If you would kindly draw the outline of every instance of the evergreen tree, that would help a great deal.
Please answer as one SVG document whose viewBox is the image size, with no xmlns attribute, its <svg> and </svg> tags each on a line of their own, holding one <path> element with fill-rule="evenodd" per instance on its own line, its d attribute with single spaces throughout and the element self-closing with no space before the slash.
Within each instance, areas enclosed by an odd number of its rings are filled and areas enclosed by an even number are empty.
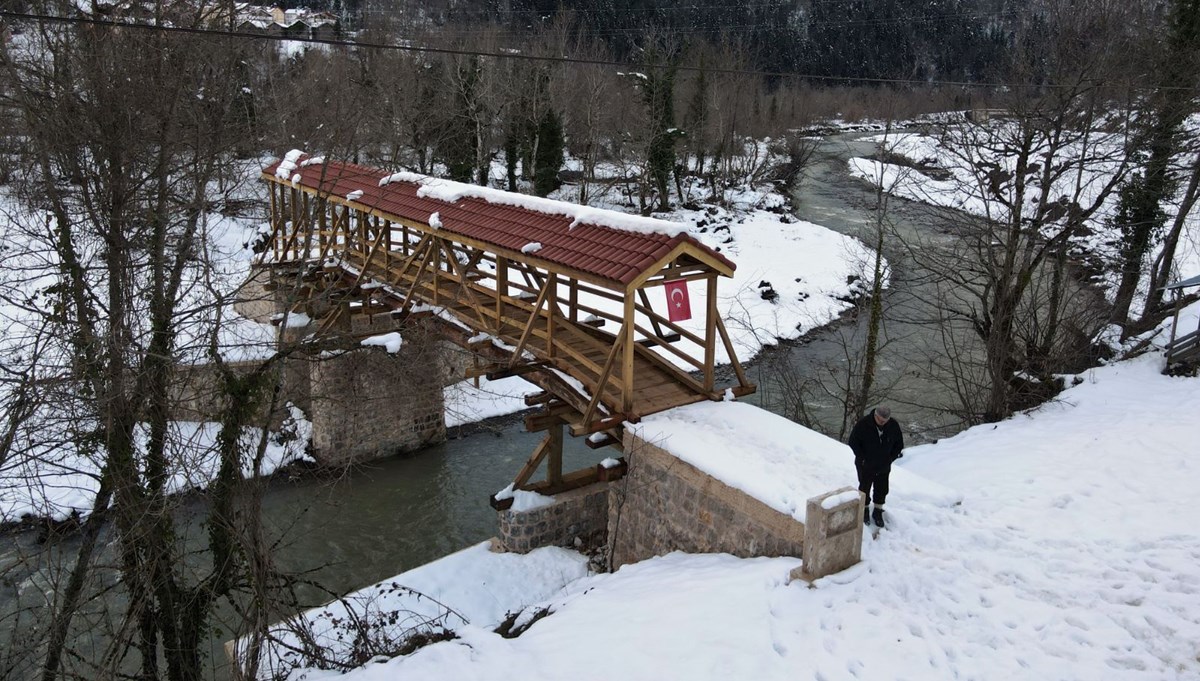
<svg viewBox="0 0 1200 681">
<path fill-rule="evenodd" d="M 539 196 L 545 197 L 561 186 L 558 174 L 562 166 L 564 150 L 564 137 L 561 116 L 553 110 L 547 110 L 538 124 L 535 163 L 534 192 Z"/>
<path fill-rule="evenodd" d="M 647 172 L 658 195 L 658 209 L 664 211 L 669 210 L 669 182 L 675 163 L 675 140 L 683 134 L 674 125 L 674 83 L 678 64 L 672 58 L 666 66 L 651 70 L 644 74 L 637 74 L 638 82 L 648 114 L 650 133 L 647 151 Z"/>
<path fill-rule="evenodd" d="M 481 67 L 478 58 L 473 56 L 463 64 L 456 67 L 452 84 L 453 90 L 453 112 L 446 121 L 438 147 L 440 159 L 445 166 L 450 179 L 461 182 L 472 182 L 476 166 L 478 147 L 477 121 L 474 113 L 478 106 L 477 100 Z"/>
<path fill-rule="evenodd" d="M 1195 69 L 1200 59 L 1200 0 L 1173 0 L 1170 10 L 1167 43 L 1158 66 L 1157 90 L 1147 100 L 1148 110 L 1143 113 L 1144 130 L 1137 142 L 1136 152 L 1142 172 L 1132 174 L 1121 190 L 1117 213 L 1114 219 L 1122 234 L 1120 261 L 1121 279 L 1115 299 L 1112 321 L 1125 325 L 1139 283 L 1145 258 L 1163 229 L 1167 216 L 1164 205 L 1172 199 L 1177 185 L 1170 168 L 1173 159 L 1181 150 L 1179 140 L 1184 121 L 1196 108 L 1193 89 L 1196 83 Z M 1152 292 L 1146 308 L 1161 298 L 1161 292 Z M 1125 335 L 1137 330 L 1126 326 Z"/>
</svg>

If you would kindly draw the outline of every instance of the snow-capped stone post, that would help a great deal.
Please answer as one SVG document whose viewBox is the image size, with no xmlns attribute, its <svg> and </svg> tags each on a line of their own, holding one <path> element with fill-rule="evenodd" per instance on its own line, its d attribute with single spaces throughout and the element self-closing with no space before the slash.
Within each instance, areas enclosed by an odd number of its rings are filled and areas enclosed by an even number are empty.
<svg viewBox="0 0 1200 681">
<path fill-rule="evenodd" d="M 863 532 L 862 513 L 865 500 L 863 494 L 852 486 L 839 489 L 807 500 L 803 553 L 803 565 L 794 576 L 809 581 L 844 570 L 860 561 Z"/>
<path fill-rule="evenodd" d="M 444 399 L 435 337 L 419 334 L 388 332 L 364 339 L 360 348 L 331 352 L 311 363 L 313 442 L 316 458 L 324 465 L 342 466 L 418 449 L 445 440 Z"/>
<path fill-rule="evenodd" d="M 588 550 L 605 545 L 607 537 L 608 501 L 608 483 L 598 483 L 560 493 L 551 497 L 528 491 L 513 489 L 511 485 L 494 496 L 501 500 L 511 499 L 511 504 L 498 512 L 498 541 L 504 551 L 525 553 L 544 546 L 563 546 Z"/>
</svg>

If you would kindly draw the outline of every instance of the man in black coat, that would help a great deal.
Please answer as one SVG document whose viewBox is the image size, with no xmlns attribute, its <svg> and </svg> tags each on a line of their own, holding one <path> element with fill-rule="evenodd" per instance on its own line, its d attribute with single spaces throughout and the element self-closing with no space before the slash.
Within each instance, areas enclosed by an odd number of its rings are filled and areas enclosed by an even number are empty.
<svg viewBox="0 0 1200 681">
<path fill-rule="evenodd" d="M 873 514 L 869 512 L 869 504 L 864 509 L 864 523 L 869 525 L 871 518 L 879 528 L 884 527 L 883 508 L 889 489 L 889 478 L 892 462 L 901 457 L 904 444 L 902 432 L 898 422 L 891 417 L 890 408 L 880 405 L 857 422 L 850 434 L 848 443 L 853 451 L 860 489 L 874 505 Z"/>
</svg>

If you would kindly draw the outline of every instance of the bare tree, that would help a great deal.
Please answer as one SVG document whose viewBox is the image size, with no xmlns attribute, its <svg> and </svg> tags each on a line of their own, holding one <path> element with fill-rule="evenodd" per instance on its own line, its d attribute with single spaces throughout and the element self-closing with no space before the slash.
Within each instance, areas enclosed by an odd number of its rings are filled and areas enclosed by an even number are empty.
<svg viewBox="0 0 1200 681">
<path fill-rule="evenodd" d="M 32 665 L 19 673 L 28 678 L 111 677 L 132 672 L 140 678 L 197 679 L 204 673 L 203 651 L 214 607 L 246 582 L 247 533 L 257 516 L 242 509 L 243 469 L 260 467 L 266 437 L 248 438 L 247 426 L 261 425 L 274 400 L 274 359 L 238 372 L 224 366 L 218 348 L 223 306 L 212 287 L 217 244 L 213 229 L 237 192 L 230 178 L 248 175 L 236 156 L 246 143 L 242 61 L 252 57 L 238 42 L 98 26 L 74 28 L 31 24 L 22 45 L 4 54 L 7 102 L 19 115 L 27 143 L 17 190 L 26 209 L 9 222 L 35 279 L 3 289 L 8 301 L 30 291 L 15 349 L 27 361 L 4 367 L 37 378 L 4 393 L 11 406 L 31 405 L 27 411 L 10 411 L 14 446 L 6 452 L 34 477 L 72 469 L 90 506 L 79 518 L 80 538 L 72 558 L 46 568 L 55 585 Z M 206 444 L 181 431 L 176 422 L 180 362 L 206 355 L 214 362 L 216 438 Z M 202 551 L 185 539 L 177 512 L 181 480 L 204 481 L 210 510 Z M 187 25 L 196 18 L 162 6 L 158 22 Z M 112 531 L 114 555 L 103 550 L 101 536 Z M 100 637 L 86 647 L 80 636 Z"/>
</svg>

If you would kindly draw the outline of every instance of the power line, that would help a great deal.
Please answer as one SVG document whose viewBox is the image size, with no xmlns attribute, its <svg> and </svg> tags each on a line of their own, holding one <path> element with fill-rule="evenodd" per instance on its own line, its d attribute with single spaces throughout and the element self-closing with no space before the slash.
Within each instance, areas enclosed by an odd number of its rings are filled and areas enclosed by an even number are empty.
<svg viewBox="0 0 1200 681">
<path fill-rule="evenodd" d="M 901 17 L 878 17 L 829 21 L 814 21 L 805 23 L 808 30 L 835 27 L 839 28 L 912 24 L 927 24 L 960 19 L 1008 17 L 1032 13 L 1032 8 L 988 11 L 943 14 L 935 14 Z M 744 24 L 722 24 L 718 26 L 705 25 L 686 28 L 667 28 L 668 33 L 690 33 L 719 32 L 731 29 L 758 29 L 762 31 L 794 31 L 794 26 L 766 26 L 756 23 Z M 448 28 L 442 27 L 441 31 L 458 35 L 524 35 L 519 29 L 461 28 Z M 645 32 L 641 27 L 590 28 L 587 35 L 615 35 Z M 387 9 L 367 7 L 359 11 L 365 16 L 394 17 L 396 12 Z M 567 10 L 564 15 L 569 16 L 577 11 Z"/>
<path fill-rule="evenodd" d="M 792 11 L 795 9 L 786 6 L 782 1 L 758 3 L 708 4 L 681 4 L 669 6 L 649 7 L 607 8 L 565 8 L 554 10 L 574 14 L 623 14 L 649 12 L 693 11 L 715 9 L 725 9 L 743 11 L 749 9 L 768 8 Z M 449 8 L 446 14 L 474 15 L 485 14 L 490 15 L 521 14 L 542 14 L 533 9 L 469 9 Z M 810 6 L 845 6 L 861 4 L 864 0 L 808 0 Z"/>
<path fill-rule="evenodd" d="M 122 22 L 84 17 L 67 17 L 0 10 L 0 17 L 65 24 L 87 25 L 172 34 L 223 37 L 235 39 L 276 42 L 296 42 L 362 49 L 391 50 L 422 54 L 486 57 L 509 60 L 617 67 L 633 71 L 665 68 L 665 65 L 635 64 L 621 61 L 557 56 L 532 55 L 514 51 L 487 51 L 380 43 L 309 37 L 291 37 L 218 29 Z M 813 75 L 782 71 L 754 70 L 676 65 L 676 71 L 739 76 L 754 76 L 766 78 L 785 78 L 809 81 L 843 83 L 909 85 L 924 86 L 933 85 L 970 88 L 1041 88 L 1064 89 L 1079 88 L 1080 84 L 980 82 Z M 1194 87 L 1179 86 L 1158 88 L 1176 90 L 1198 90 Z"/>
</svg>

